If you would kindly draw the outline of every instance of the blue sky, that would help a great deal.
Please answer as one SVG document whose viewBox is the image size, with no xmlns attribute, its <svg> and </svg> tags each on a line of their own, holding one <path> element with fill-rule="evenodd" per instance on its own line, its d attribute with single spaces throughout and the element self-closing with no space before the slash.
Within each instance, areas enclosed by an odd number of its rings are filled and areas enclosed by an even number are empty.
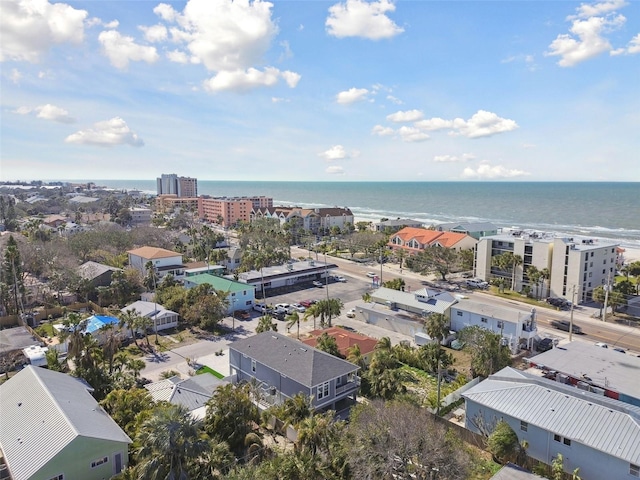
<svg viewBox="0 0 640 480">
<path fill-rule="evenodd" d="M 640 181 L 640 2 L 617 0 L 589 3 L 565 1 L 271 1 L 190 0 L 186 2 L 2 0 L 0 4 L 1 128 L 0 179 L 153 179 L 166 172 L 207 180 L 430 181 Z"/>
</svg>

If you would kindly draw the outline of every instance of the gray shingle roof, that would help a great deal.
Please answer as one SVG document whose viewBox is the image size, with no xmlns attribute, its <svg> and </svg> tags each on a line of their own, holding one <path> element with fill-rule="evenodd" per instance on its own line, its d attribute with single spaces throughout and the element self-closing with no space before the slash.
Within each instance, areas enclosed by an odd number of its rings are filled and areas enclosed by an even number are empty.
<svg viewBox="0 0 640 480">
<path fill-rule="evenodd" d="M 357 371 L 358 367 L 353 364 L 278 333 L 270 331 L 261 333 L 248 338 L 239 340 L 231 344 L 229 348 L 237 351 L 278 372 L 307 387 L 311 388 L 335 378 Z"/>
<path fill-rule="evenodd" d="M 462 394 L 465 398 L 494 410 L 570 439 L 610 455 L 635 464 L 640 463 L 640 408 L 523 372 L 507 367 Z"/>
<path fill-rule="evenodd" d="M 0 444 L 7 464 L 14 480 L 27 480 L 77 437 L 95 438 L 128 444 L 131 440 L 99 405 L 87 390 L 87 386 L 75 378 L 65 374 L 37 367 L 29 366 L 0 386 Z"/>
<path fill-rule="evenodd" d="M 121 269 L 91 261 L 88 261 L 78 267 L 78 272 L 81 277 L 87 279 L 91 280 L 109 271 L 120 271 Z"/>
</svg>

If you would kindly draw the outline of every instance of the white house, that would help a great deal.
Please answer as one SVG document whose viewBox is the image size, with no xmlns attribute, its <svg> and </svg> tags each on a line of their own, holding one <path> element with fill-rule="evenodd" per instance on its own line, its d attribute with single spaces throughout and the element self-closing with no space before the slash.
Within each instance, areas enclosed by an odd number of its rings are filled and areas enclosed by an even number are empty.
<svg viewBox="0 0 640 480">
<path fill-rule="evenodd" d="M 135 310 L 140 316 L 150 318 L 154 321 L 153 331 L 159 331 L 177 327 L 179 318 L 178 313 L 164 308 L 162 305 L 154 302 L 139 300 L 121 309 L 121 313 L 125 313 L 129 310 Z"/>
<path fill-rule="evenodd" d="M 578 467 L 580 476 L 583 480 L 622 479 L 636 479 L 640 477 L 640 408 L 599 395 L 507 367 L 463 393 L 466 407 L 465 427 L 477 433 L 490 433 L 500 419 L 510 425 L 517 435 L 520 443 L 527 442 L 527 455 L 548 465 L 558 453 L 563 455 L 565 472 L 571 472 Z"/>
<path fill-rule="evenodd" d="M 79 379 L 66 374 L 32 366 L 28 366 L 0 386 L 0 449 L 11 478 L 15 480 L 66 480 L 70 479 L 97 480 L 110 478 L 128 467 L 128 446 L 132 441 L 102 408 L 90 394 L 90 387 Z"/>
<path fill-rule="evenodd" d="M 143 276 L 147 275 L 147 263 L 151 262 L 159 279 L 163 279 L 166 275 L 170 274 L 176 279 L 182 279 L 184 275 L 184 267 L 181 253 L 155 247 L 145 246 L 127 252 L 129 259 L 129 265 L 139 271 Z"/>
<path fill-rule="evenodd" d="M 470 326 L 479 326 L 501 335 L 505 342 L 507 342 L 512 352 L 516 353 L 521 345 L 529 349 L 533 348 L 533 342 L 537 334 L 536 310 L 532 309 L 528 311 L 509 307 L 485 304 L 465 299 L 461 299 L 450 308 L 451 330 L 457 331 Z"/>
</svg>

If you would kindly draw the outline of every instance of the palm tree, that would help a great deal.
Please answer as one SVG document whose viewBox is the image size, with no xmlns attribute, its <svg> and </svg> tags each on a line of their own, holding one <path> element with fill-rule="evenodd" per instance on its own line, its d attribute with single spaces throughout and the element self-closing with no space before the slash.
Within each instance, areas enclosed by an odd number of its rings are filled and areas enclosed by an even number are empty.
<svg viewBox="0 0 640 480">
<path fill-rule="evenodd" d="M 544 287 L 547 282 L 549 281 L 550 277 L 550 271 L 548 268 L 544 268 L 540 270 L 541 275 L 541 279 L 540 279 Z M 543 292 L 543 297 L 547 297 L 547 289 L 545 288 Z"/>
<path fill-rule="evenodd" d="M 314 306 L 317 306 L 318 312 L 321 319 L 321 325 L 325 325 L 325 321 L 328 326 L 331 327 L 331 320 L 333 316 L 339 316 L 342 310 L 343 306 L 342 300 L 337 298 L 332 298 L 318 301 Z"/>
<path fill-rule="evenodd" d="M 541 271 L 537 269 L 534 265 L 530 265 L 526 271 L 527 276 L 529 280 L 529 284 L 535 286 L 535 298 L 539 300 L 539 293 L 538 289 L 540 281 L 542 277 Z"/>
<path fill-rule="evenodd" d="M 135 443 L 140 446 L 137 453 L 139 462 L 136 468 L 139 478 L 151 480 L 163 480 L 167 479 L 186 480 L 190 478 L 190 466 L 197 461 L 206 450 L 209 445 L 207 437 L 203 434 L 198 421 L 193 418 L 187 408 L 181 405 L 168 404 L 158 407 L 154 410 L 152 415 L 140 426 Z"/>
<path fill-rule="evenodd" d="M 274 330 L 272 331 L 277 331 L 277 324 L 274 323 L 271 315 L 265 315 L 259 318 L 258 324 L 255 331 L 257 333 L 261 333 L 267 331 Z"/>
<path fill-rule="evenodd" d="M 437 414 L 439 414 L 440 404 L 441 382 L 440 359 L 441 361 L 441 344 L 443 339 L 447 336 L 449 329 L 449 319 L 445 314 L 433 313 L 428 317 L 427 322 L 426 329 L 429 336 L 437 341 L 437 406 L 436 404 Z"/>
<path fill-rule="evenodd" d="M 392 346 L 391 341 L 389 337 L 384 337 L 380 339 L 379 339 L 375 346 L 375 350 L 378 351 L 386 351 L 390 352 L 392 348 Z"/>
<path fill-rule="evenodd" d="M 131 337 L 133 338 L 135 345 L 139 348 L 138 344 L 135 330 L 139 328 L 140 320 L 140 316 L 136 309 L 131 308 L 126 310 L 123 312 L 118 313 L 119 323 L 119 327 L 122 328 L 126 326 L 130 331 Z"/>
<path fill-rule="evenodd" d="M 288 331 L 289 329 L 295 325 L 297 325 L 297 339 L 301 338 L 300 337 L 300 317 L 298 313 L 298 312 L 293 311 L 291 314 L 287 315 L 286 320 L 288 321 L 287 326 Z"/>
<path fill-rule="evenodd" d="M 512 282 L 511 285 L 511 290 L 513 291 L 515 290 L 516 280 L 516 271 L 517 267 L 523 264 L 523 260 L 522 256 L 515 254 L 511 257 Z"/>
<path fill-rule="evenodd" d="M 307 417 L 298 424 L 297 439 L 297 445 L 300 450 L 310 452 L 313 457 L 320 451 L 329 453 L 331 445 L 338 437 L 339 433 L 342 428 L 342 423 L 335 422 L 335 412 L 329 411 L 322 414 L 317 414 Z"/>
<path fill-rule="evenodd" d="M 363 370 L 367 369 L 366 368 L 366 358 L 362 355 L 360 347 L 357 343 L 350 348 L 349 348 L 346 360 L 358 366 Z"/>
<path fill-rule="evenodd" d="M 303 321 L 307 321 L 309 317 L 313 316 L 314 325 L 313 323 L 313 328 L 315 331 L 316 327 L 316 319 L 320 314 L 318 304 L 316 303 L 307 308 L 305 312 L 303 317 Z"/>
<path fill-rule="evenodd" d="M 102 347 L 103 349 L 104 358 L 108 363 L 109 371 L 110 375 L 113 371 L 113 364 L 114 356 L 118 351 L 121 345 L 121 340 L 119 334 L 116 332 L 113 324 L 106 324 L 99 330 L 105 334 L 105 340 Z"/>
</svg>

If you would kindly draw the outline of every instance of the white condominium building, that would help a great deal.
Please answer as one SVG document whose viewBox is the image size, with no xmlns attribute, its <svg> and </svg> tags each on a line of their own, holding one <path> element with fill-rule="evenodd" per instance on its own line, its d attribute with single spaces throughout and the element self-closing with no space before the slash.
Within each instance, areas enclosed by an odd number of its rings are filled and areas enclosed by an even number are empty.
<svg viewBox="0 0 640 480">
<path fill-rule="evenodd" d="M 507 285 L 511 286 L 512 270 L 502 271 L 492 263 L 493 258 L 504 253 L 509 252 L 522 257 L 522 263 L 515 268 L 515 291 L 521 291 L 524 286 L 529 286 L 532 292 L 537 292 L 542 297 L 560 297 L 580 303 L 591 300 L 591 293 L 594 288 L 606 284 L 609 277 L 611 281 L 615 272 L 617 255 L 616 250 L 617 244 L 579 237 L 569 238 L 560 238 L 545 234 L 515 232 L 511 234 L 504 234 L 482 237 L 476 245 L 475 260 L 475 275 L 486 281 L 502 276 L 507 280 Z M 542 281 L 537 285 L 533 285 L 527 275 L 527 270 L 532 266 L 540 270 L 547 269 L 550 275 L 548 279 Z"/>
</svg>

